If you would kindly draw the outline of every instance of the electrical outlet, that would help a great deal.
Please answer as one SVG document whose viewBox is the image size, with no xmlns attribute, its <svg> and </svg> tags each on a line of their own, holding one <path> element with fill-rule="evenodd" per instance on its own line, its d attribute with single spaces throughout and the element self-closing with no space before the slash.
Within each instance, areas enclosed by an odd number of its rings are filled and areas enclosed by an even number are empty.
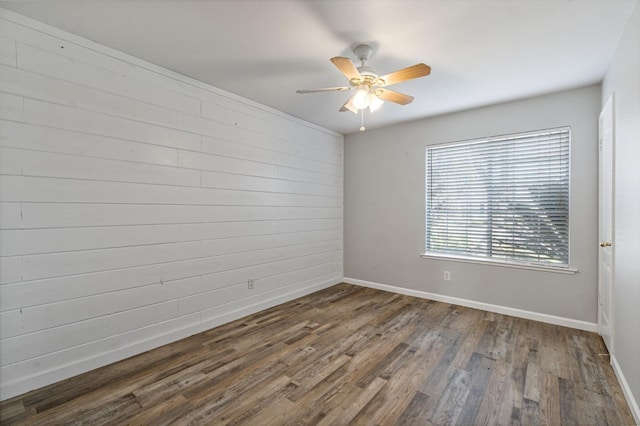
<svg viewBox="0 0 640 426">
<path fill-rule="evenodd" d="M 450 271 L 444 271 L 444 275 L 443 277 L 444 281 L 451 281 L 451 275 Z"/>
<path fill-rule="evenodd" d="M 248 279 L 248 289 L 251 290 L 255 288 L 255 280 L 253 279 Z"/>
</svg>

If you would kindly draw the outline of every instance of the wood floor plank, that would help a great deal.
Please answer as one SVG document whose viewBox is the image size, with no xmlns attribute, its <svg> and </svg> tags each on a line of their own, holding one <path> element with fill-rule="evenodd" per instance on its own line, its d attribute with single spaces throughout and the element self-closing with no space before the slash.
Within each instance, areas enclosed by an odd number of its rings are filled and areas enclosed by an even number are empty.
<svg viewBox="0 0 640 426">
<path fill-rule="evenodd" d="M 180 394 L 168 398 L 158 404 L 146 409 L 127 421 L 129 426 L 162 425 L 166 425 L 170 424 L 178 419 L 183 417 L 192 408 L 188 401 Z"/>
<path fill-rule="evenodd" d="M 395 346 L 393 350 L 379 360 L 374 367 L 370 369 L 368 373 L 360 378 L 357 382 L 357 386 L 364 388 L 368 386 L 375 378 L 380 377 L 387 380 L 390 375 L 389 372 L 383 374 L 383 371 L 396 361 L 400 357 L 404 354 L 410 346 L 401 342 Z"/>
<path fill-rule="evenodd" d="M 344 379 L 344 375 L 351 361 L 349 361 L 335 370 L 323 380 L 316 385 L 295 401 L 296 407 L 295 411 L 288 420 L 287 424 L 316 424 L 320 422 L 330 413 L 338 409 L 343 402 L 353 398 L 354 390 L 358 389 Z"/>
<path fill-rule="evenodd" d="M 284 368 L 285 364 L 272 360 L 267 363 L 254 367 L 249 367 L 243 371 L 243 376 L 235 376 L 223 381 L 223 383 L 213 383 L 209 391 L 206 389 L 200 389 L 198 393 L 187 398 L 193 406 L 193 410 L 188 413 L 181 421 L 193 424 L 202 424 L 211 423 L 217 420 L 219 411 L 227 409 L 229 405 L 242 401 L 240 394 L 245 392 L 249 393 L 269 382 L 273 375 L 280 376 Z"/>
<path fill-rule="evenodd" d="M 576 396 L 574 389 L 574 383 L 570 380 L 561 377 L 558 379 L 559 385 L 559 395 L 560 417 L 562 419 L 563 425 L 572 426 L 576 426 L 580 425 Z"/>
<path fill-rule="evenodd" d="M 26 424 L 35 424 L 44 426 L 65 424 L 72 425 L 84 425 L 89 424 L 94 425 L 117 424 L 122 423 L 123 419 L 129 418 L 138 414 L 141 412 L 141 407 L 131 393 L 111 398 L 98 404 L 92 404 L 89 406 L 82 406 L 75 410 L 71 411 L 61 411 L 55 416 L 51 416 L 46 413 L 40 413 L 27 420 Z"/>
<path fill-rule="evenodd" d="M 438 425 L 443 424 L 520 425 L 610 425 L 633 424 L 633 418 L 609 361 L 601 338 L 597 334 L 342 283 L 185 339 L 11 399 L 0 403 L 0 422 L 4 425 L 88 424 L 177 425 L 200 424 L 242 425 Z"/>
<path fill-rule="evenodd" d="M 479 353 L 475 352 L 471 358 L 466 369 L 471 375 L 471 379 L 469 391 L 464 403 L 463 408 L 458 418 L 458 424 L 473 424 L 476 420 L 480 406 L 490 379 L 496 360 L 493 359 Z"/>
<path fill-rule="evenodd" d="M 519 420 L 521 425 L 540 425 L 540 419 L 539 417 L 540 411 L 538 402 L 530 400 L 525 398 L 523 402 Z M 594 424 L 599 424 L 598 422 Z"/>
<path fill-rule="evenodd" d="M 351 392 L 346 396 L 341 404 L 332 410 L 319 422 L 317 426 L 322 426 L 345 425 L 349 424 L 352 420 L 380 391 L 386 385 L 387 380 L 377 377 L 364 389 L 357 387 L 351 387 Z"/>
<path fill-rule="evenodd" d="M 478 425 L 493 425 L 499 423 L 499 419 L 500 407 L 504 406 L 505 397 L 508 381 L 509 365 L 506 360 L 502 359 L 496 361 L 480 404 L 474 423 Z"/>
<path fill-rule="evenodd" d="M 276 400 L 273 404 L 266 407 L 258 413 L 258 419 L 248 419 L 247 424 L 251 424 L 269 426 L 278 426 L 287 424 L 292 412 L 297 408 L 294 403 L 285 398 Z"/>
<path fill-rule="evenodd" d="M 504 391 L 504 395 L 501 406 L 499 407 L 498 424 L 509 424 L 516 420 L 519 422 L 524 395 L 526 372 L 527 363 L 530 357 L 530 352 L 531 339 L 528 334 L 528 321 L 520 320 L 514 322 L 515 334 L 514 346 L 504 359 L 508 362 L 508 381 Z"/>
<path fill-rule="evenodd" d="M 388 381 L 384 387 L 354 419 L 354 424 L 378 424 L 382 425 L 395 424 L 409 405 L 415 393 L 430 371 L 429 365 L 425 361 L 429 352 L 412 348 L 408 348 L 406 352 L 406 358 L 397 361 L 399 365 L 393 366 L 393 373 L 389 375 L 388 370 L 382 372 L 380 377 Z"/>
<path fill-rule="evenodd" d="M 261 410 L 275 401 L 282 390 L 291 384 L 291 379 L 285 375 L 273 377 L 273 380 L 269 380 L 265 385 L 253 390 L 246 398 L 240 399 L 234 404 L 229 404 L 225 410 L 221 410 L 216 413 L 216 423 L 220 425 L 238 425 L 243 423 Z"/>
<path fill-rule="evenodd" d="M 83 383 L 94 378 L 92 372 L 87 373 L 87 377 L 82 376 L 81 383 L 74 383 L 79 380 L 71 380 L 70 388 L 75 390 L 82 389 L 90 389 L 90 391 L 79 391 L 74 397 L 65 392 L 62 404 L 50 406 L 50 401 L 45 408 L 38 408 L 36 415 L 28 418 L 46 425 L 49 419 L 57 419 L 53 423 L 63 420 L 67 422 L 71 419 L 82 418 L 87 413 L 99 409 L 123 398 L 134 398 L 132 392 L 144 385 L 162 379 L 173 372 L 188 367 L 191 363 L 202 359 L 209 354 L 205 351 L 187 352 L 175 356 L 169 356 L 169 362 L 159 362 L 152 368 L 144 368 L 136 374 L 129 374 L 126 378 L 122 376 L 119 364 L 114 364 L 114 381 L 105 380 L 105 386 L 97 389 L 92 386 L 87 386 Z M 58 384 L 51 385 L 55 390 L 59 389 Z M 46 394 L 49 395 L 50 389 L 46 386 Z M 42 401 L 42 398 L 33 398 L 37 401 Z M 104 370 L 101 375 L 108 375 Z M 141 361 L 135 360 L 136 365 Z M 129 360 L 125 360 L 126 365 Z"/>
<path fill-rule="evenodd" d="M 526 369 L 525 383 L 524 394 L 524 398 L 528 399 L 532 401 L 538 402 L 540 401 L 541 385 L 541 375 L 539 366 L 535 363 L 529 362 Z"/>
<path fill-rule="evenodd" d="M 399 420 L 399 424 L 406 425 L 427 425 L 434 424 L 429 421 L 430 414 L 429 410 L 426 410 L 427 401 L 429 400 L 429 396 L 424 394 L 420 391 L 416 391 L 414 396 L 402 415 Z"/>
<path fill-rule="evenodd" d="M 551 373 L 557 377 L 561 377 L 567 379 L 571 379 L 571 369 L 568 363 L 569 358 L 567 354 L 567 348 L 566 344 L 567 334 L 565 329 L 560 327 L 550 327 L 542 342 L 542 347 L 540 355 L 540 367 L 542 371 Z"/>
<path fill-rule="evenodd" d="M 453 361 L 453 365 L 457 368 L 462 369 L 466 369 L 468 363 L 472 355 L 478 348 L 481 339 L 489 323 L 488 321 L 476 321 L 475 323 L 469 331 L 469 337 L 465 339 L 458 352 L 455 359 Z"/>
<path fill-rule="evenodd" d="M 24 402 L 19 399 L 14 399 L 9 403 L 3 403 L 0 407 L 0 422 L 4 423 L 7 422 L 16 422 L 21 419 L 26 417 L 27 414 L 25 409 Z"/>
<path fill-rule="evenodd" d="M 292 378 L 291 382 L 296 385 L 296 389 L 290 393 L 287 397 L 291 401 L 295 402 L 322 381 L 328 376 L 343 365 L 351 360 L 351 357 L 343 354 L 329 362 L 329 359 L 318 362 L 300 374 L 293 377 Z"/>
<path fill-rule="evenodd" d="M 457 420 L 463 408 L 464 403 L 470 391 L 471 374 L 464 370 L 453 368 L 451 373 L 448 377 L 446 386 L 445 386 L 431 417 L 431 421 L 436 424 L 457 424 Z"/>
<path fill-rule="evenodd" d="M 83 380 L 69 379 L 47 386 L 48 392 L 33 392 L 26 394 L 24 400 L 25 406 L 34 407 L 39 413 L 59 406 L 82 395 L 86 395 L 110 387 L 122 387 L 124 383 L 133 381 L 150 383 L 172 373 L 190 362 L 196 362 L 205 357 L 216 356 L 209 351 L 194 344 L 194 339 L 188 338 L 184 340 L 184 347 L 175 343 L 163 346 L 152 351 L 128 358 L 117 363 L 88 372 L 83 375 Z"/>
<path fill-rule="evenodd" d="M 560 401 L 559 378 L 551 373 L 543 372 L 543 381 L 540 404 L 540 423 L 546 425 L 552 425 L 556 419 L 560 418 Z"/>
</svg>

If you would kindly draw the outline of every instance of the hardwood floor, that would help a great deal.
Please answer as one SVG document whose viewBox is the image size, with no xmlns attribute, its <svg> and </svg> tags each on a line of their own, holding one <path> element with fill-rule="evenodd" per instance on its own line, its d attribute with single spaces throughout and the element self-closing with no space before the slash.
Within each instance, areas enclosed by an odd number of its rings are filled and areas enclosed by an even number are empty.
<svg viewBox="0 0 640 426">
<path fill-rule="evenodd" d="M 442 303 L 342 284 L 122 361 L 0 403 L 1 424 L 227 424 L 274 425 L 287 424 L 340 425 L 521 424 L 618 425 L 633 424 L 633 418 L 608 361 L 602 341 L 596 334 Z"/>
</svg>

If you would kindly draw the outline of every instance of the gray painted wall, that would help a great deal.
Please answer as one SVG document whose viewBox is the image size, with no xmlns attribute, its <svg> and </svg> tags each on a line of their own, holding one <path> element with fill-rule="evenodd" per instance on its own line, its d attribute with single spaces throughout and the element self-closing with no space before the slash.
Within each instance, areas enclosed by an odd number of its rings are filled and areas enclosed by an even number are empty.
<svg viewBox="0 0 640 426">
<path fill-rule="evenodd" d="M 603 83 L 603 104 L 607 100 L 611 93 L 615 92 L 614 116 L 615 128 L 615 217 L 614 248 L 615 252 L 614 281 L 614 339 L 613 360 L 619 364 L 620 371 L 625 378 L 635 404 L 636 421 L 640 422 L 640 412 L 637 405 L 640 400 L 640 301 L 640 170 L 638 163 L 640 156 L 640 6 L 637 2 Z"/>
<path fill-rule="evenodd" d="M 597 120 L 601 104 L 600 84 L 588 87 L 436 117 L 345 136 L 345 203 L 344 222 L 345 277 L 465 299 L 594 323 L 597 319 L 597 173 L 598 169 Z M 580 271 L 574 275 L 420 258 L 424 251 L 425 149 L 426 145 L 567 125 L 572 127 L 572 163 L 570 265 Z M 443 282 L 443 270 L 451 271 L 451 282 Z"/>
</svg>

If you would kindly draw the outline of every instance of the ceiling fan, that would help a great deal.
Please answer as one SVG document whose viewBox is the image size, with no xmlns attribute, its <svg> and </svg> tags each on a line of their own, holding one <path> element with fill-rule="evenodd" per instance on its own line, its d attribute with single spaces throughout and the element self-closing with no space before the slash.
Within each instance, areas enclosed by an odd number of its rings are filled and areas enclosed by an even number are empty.
<svg viewBox="0 0 640 426">
<path fill-rule="evenodd" d="M 362 64 L 357 68 L 350 59 L 345 57 L 336 57 L 329 59 L 349 80 L 350 86 L 315 89 L 304 89 L 295 91 L 301 94 L 322 92 L 341 91 L 348 91 L 353 89 L 357 92 L 348 99 L 339 111 L 351 111 L 357 114 L 361 110 L 369 108 L 372 113 L 381 106 L 385 100 L 402 105 L 410 104 L 415 97 L 387 89 L 385 87 L 405 81 L 430 75 L 431 69 L 428 65 L 421 63 L 380 76 L 376 73 L 374 69 L 365 65 L 372 52 L 371 46 L 364 44 L 360 44 L 352 50 Z"/>
</svg>

